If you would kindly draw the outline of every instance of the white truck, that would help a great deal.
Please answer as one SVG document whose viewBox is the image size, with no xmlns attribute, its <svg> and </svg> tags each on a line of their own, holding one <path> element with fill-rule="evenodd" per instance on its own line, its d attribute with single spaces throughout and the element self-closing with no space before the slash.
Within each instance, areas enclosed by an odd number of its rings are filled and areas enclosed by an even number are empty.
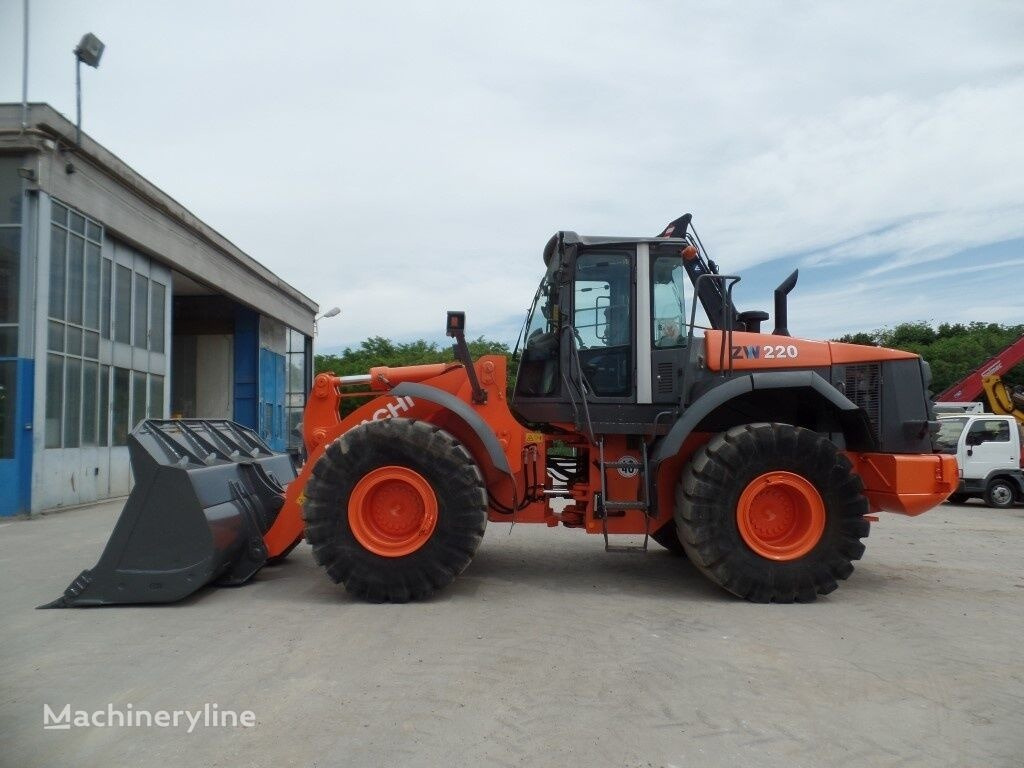
<svg viewBox="0 0 1024 768">
<path fill-rule="evenodd" d="M 1013 416 L 988 414 L 940 415 L 940 429 L 935 442 L 937 451 L 956 455 L 960 471 L 960 483 L 957 491 L 948 498 L 950 502 L 959 503 L 978 496 L 990 507 L 1007 508 L 1024 501 L 1024 453 L 1021 448 L 1024 441 L 1024 428 Z"/>
</svg>

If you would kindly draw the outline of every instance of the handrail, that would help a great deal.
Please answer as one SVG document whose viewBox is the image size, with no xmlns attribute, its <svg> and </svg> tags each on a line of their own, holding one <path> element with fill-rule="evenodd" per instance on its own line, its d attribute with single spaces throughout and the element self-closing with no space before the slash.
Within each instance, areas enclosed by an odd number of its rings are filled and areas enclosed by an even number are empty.
<svg viewBox="0 0 1024 768">
<path fill-rule="evenodd" d="M 701 282 L 705 280 L 710 282 L 721 281 L 727 301 L 723 302 L 720 324 L 725 337 L 720 349 L 720 360 L 719 369 L 724 377 L 731 375 L 733 367 L 731 354 L 726 355 L 726 349 L 731 350 L 733 337 L 733 316 L 730 310 L 732 306 L 732 294 L 733 288 L 742 278 L 737 275 L 723 275 L 711 273 L 706 273 L 699 276 L 694 283 L 694 300 L 691 304 L 691 315 L 687 335 L 686 347 L 688 360 L 683 369 L 683 374 L 681 398 L 683 406 L 686 406 L 689 392 L 690 372 L 689 358 L 692 349 L 696 316 L 697 298 Z M 728 359 L 728 368 L 725 367 Z"/>
</svg>

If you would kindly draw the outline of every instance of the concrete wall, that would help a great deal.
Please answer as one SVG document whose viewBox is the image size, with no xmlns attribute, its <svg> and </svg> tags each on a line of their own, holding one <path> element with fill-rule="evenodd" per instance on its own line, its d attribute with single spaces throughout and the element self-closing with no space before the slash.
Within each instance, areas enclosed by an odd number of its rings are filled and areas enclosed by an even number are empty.
<svg viewBox="0 0 1024 768">
<path fill-rule="evenodd" d="M 233 336 L 224 334 L 196 336 L 196 371 L 202 374 L 196 376 L 196 417 L 203 418 L 232 419 L 233 412 Z"/>
</svg>

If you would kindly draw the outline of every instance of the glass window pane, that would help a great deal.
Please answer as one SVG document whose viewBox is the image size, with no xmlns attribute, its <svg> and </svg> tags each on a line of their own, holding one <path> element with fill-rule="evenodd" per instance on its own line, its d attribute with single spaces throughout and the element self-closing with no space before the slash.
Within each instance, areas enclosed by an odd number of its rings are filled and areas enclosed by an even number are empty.
<svg viewBox="0 0 1024 768">
<path fill-rule="evenodd" d="M 110 392 L 109 388 L 110 366 L 100 366 L 99 399 L 98 444 L 105 447 L 108 443 L 109 419 L 110 405 Z"/>
<path fill-rule="evenodd" d="M 100 285 L 100 277 L 101 267 L 100 250 L 98 246 L 92 243 L 87 243 L 86 248 L 85 274 L 84 325 L 88 328 L 99 329 Z"/>
<path fill-rule="evenodd" d="M 50 448 L 61 448 L 62 407 L 63 399 L 63 369 L 64 359 L 61 355 L 48 354 L 47 359 L 46 402 L 45 447 Z"/>
<path fill-rule="evenodd" d="M 63 229 L 51 225 L 50 263 L 49 316 L 59 319 L 65 318 L 65 286 L 67 234 Z"/>
<path fill-rule="evenodd" d="M 71 355 L 80 356 L 82 353 L 82 330 L 73 326 L 68 326 L 66 333 L 66 352 Z"/>
<path fill-rule="evenodd" d="M 132 411 L 131 428 L 133 429 L 137 426 L 139 422 L 146 418 L 146 398 L 147 394 L 146 381 L 146 374 L 138 371 L 132 371 Z"/>
<path fill-rule="evenodd" d="M 87 223 L 87 237 L 95 241 L 100 242 L 102 238 L 102 231 L 101 226 L 90 220 Z"/>
<path fill-rule="evenodd" d="M 48 349 L 53 351 L 64 352 L 64 337 L 65 327 L 62 322 L 48 321 Z"/>
<path fill-rule="evenodd" d="M 13 357 L 17 356 L 18 334 L 18 330 L 17 326 L 0 326 L 0 357 Z"/>
<path fill-rule="evenodd" d="M 81 442 L 83 446 L 95 446 L 97 442 L 97 427 L 98 405 L 97 401 L 98 383 L 98 364 L 94 362 L 83 362 L 82 395 L 82 417 Z"/>
<path fill-rule="evenodd" d="M 16 392 L 17 371 L 15 361 L 0 361 L 0 459 L 12 459 L 14 455 Z"/>
<path fill-rule="evenodd" d="M 74 358 L 67 358 L 65 364 L 66 369 L 65 378 L 64 403 L 64 448 L 78 447 L 80 443 L 80 420 L 82 389 L 81 376 L 82 360 Z"/>
<path fill-rule="evenodd" d="M 115 334 L 115 340 L 122 343 L 131 344 L 131 269 L 118 264 L 116 275 L 116 312 L 114 320 Z"/>
<path fill-rule="evenodd" d="M 669 255 L 659 255 L 653 260 L 651 285 L 652 327 L 652 344 L 657 347 L 671 347 L 685 344 L 686 336 L 684 326 L 686 316 L 684 286 L 685 276 L 682 261 L 679 257 L 677 245 L 670 248 L 659 248 Z"/>
<path fill-rule="evenodd" d="M 159 419 L 164 418 L 164 376 L 150 375 L 149 382 L 149 418 Z"/>
<path fill-rule="evenodd" d="M 84 247 L 84 240 L 76 236 L 70 236 L 68 247 L 67 311 L 67 320 L 81 325 L 82 319 Z"/>
<path fill-rule="evenodd" d="M 630 259 L 625 254 L 590 252 L 578 256 L 576 264 L 573 316 L 581 366 L 593 392 L 600 396 L 627 396 L 631 390 L 633 368 L 630 347 L 632 335 L 632 272 Z"/>
<path fill-rule="evenodd" d="M 83 339 L 83 356 L 95 359 L 99 357 L 99 334 L 92 331 L 85 331 Z"/>
<path fill-rule="evenodd" d="M 161 353 L 165 351 L 165 299 L 166 290 L 165 285 L 153 280 L 151 288 L 152 298 L 152 310 L 150 330 L 151 351 Z"/>
<path fill-rule="evenodd" d="M 101 325 L 101 334 L 104 339 L 110 339 L 110 323 L 112 307 L 111 280 L 112 265 L 110 259 L 104 259 L 102 263 L 102 290 L 100 303 Z"/>
<path fill-rule="evenodd" d="M 135 274 L 134 346 L 145 350 L 148 345 L 148 280 L 144 275 Z"/>
<path fill-rule="evenodd" d="M 300 428 L 302 417 L 302 410 L 292 409 L 288 409 L 287 414 L 287 435 L 289 448 L 301 448 L 303 440 Z"/>
<path fill-rule="evenodd" d="M 85 218 L 80 214 L 71 209 L 70 214 L 70 229 L 74 232 L 85 235 Z"/>
<path fill-rule="evenodd" d="M 129 428 L 129 398 L 130 370 L 115 366 L 113 380 L 113 398 L 112 445 L 117 446 L 126 445 Z"/>
<path fill-rule="evenodd" d="M 290 354 L 288 357 L 289 368 L 288 389 L 291 392 L 306 392 L 305 375 L 305 359 L 303 354 Z"/>
<path fill-rule="evenodd" d="M 52 221 L 66 226 L 67 222 L 68 209 L 63 205 L 55 200 L 52 200 L 51 211 L 51 219 Z"/>
<path fill-rule="evenodd" d="M 0 223 L 7 224 L 21 224 L 22 196 L 22 181 L 18 170 L 25 160 L 18 156 L 0 157 Z"/>
<path fill-rule="evenodd" d="M 18 323 L 19 289 L 20 257 L 20 227 L 0 229 L 0 323 Z"/>
</svg>

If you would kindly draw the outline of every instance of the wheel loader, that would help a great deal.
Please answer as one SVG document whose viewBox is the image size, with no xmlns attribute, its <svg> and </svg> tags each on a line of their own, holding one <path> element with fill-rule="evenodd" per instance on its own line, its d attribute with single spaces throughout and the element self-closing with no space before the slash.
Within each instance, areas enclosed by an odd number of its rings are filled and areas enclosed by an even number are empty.
<svg viewBox="0 0 1024 768">
<path fill-rule="evenodd" d="M 423 599 L 448 585 L 470 565 L 488 522 L 564 526 L 600 536 L 608 552 L 646 552 L 650 541 L 688 558 L 703 575 L 735 595 L 756 602 L 810 602 L 850 576 L 878 511 L 917 515 L 942 502 L 958 485 L 956 458 L 932 450 L 937 423 L 929 399 L 930 367 L 917 356 L 903 351 L 793 337 L 787 327 L 787 296 L 798 280 L 796 271 L 775 290 L 773 331 L 762 331 L 768 312 L 736 309 L 732 294 L 740 276 L 723 274 L 709 257 L 686 214 L 655 237 L 588 237 L 561 230 L 543 248 L 544 271 L 521 335 L 514 389 L 508 392 L 505 356 L 470 357 L 465 340 L 465 313 L 447 312 L 447 334 L 454 339 L 454 363 L 375 368 L 359 376 L 317 375 L 301 423 L 307 459 L 297 470 L 287 456 L 271 452 L 252 430 L 227 421 L 142 421 L 129 439 L 135 485 L 97 566 L 82 573 L 51 607 L 174 602 L 209 584 L 242 584 L 305 539 L 328 577 L 364 601 L 399 602 Z M 342 418 L 341 402 L 355 397 L 356 409 Z"/>
</svg>

